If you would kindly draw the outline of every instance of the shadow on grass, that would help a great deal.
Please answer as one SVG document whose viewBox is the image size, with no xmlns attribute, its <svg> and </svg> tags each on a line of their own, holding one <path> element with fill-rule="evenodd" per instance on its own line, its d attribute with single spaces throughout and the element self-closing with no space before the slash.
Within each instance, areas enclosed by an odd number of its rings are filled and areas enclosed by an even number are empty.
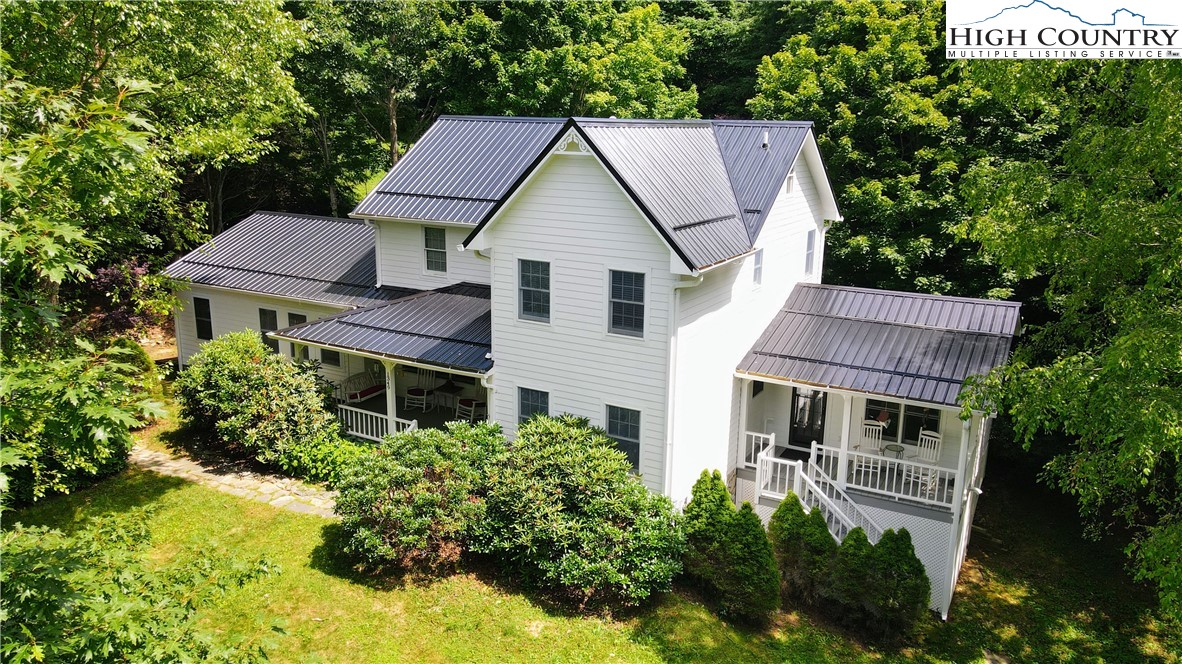
<svg viewBox="0 0 1182 664">
<path fill-rule="evenodd" d="M 164 476 L 132 468 L 88 487 L 68 495 L 48 497 L 30 506 L 5 514 L 5 525 L 18 522 L 28 525 L 41 525 L 53 527 L 68 532 L 79 528 L 85 519 L 102 515 L 126 512 L 134 508 L 152 504 L 171 491 L 184 487 L 187 483 L 179 478 Z"/>
<path fill-rule="evenodd" d="M 981 649 L 1023 661 L 1053 662 L 1057 661 L 1176 662 L 1182 638 L 1158 618 L 1154 594 L 1132 581 L 1123 571 L 1125 560 L 1116 541 L 1091 542 L 1083 539 L 1077 513 L 1069 500 L 1024 478 L 996 471 L 986 484 L 966 562 L 947 623 L 933 625 L 925 635 L 925 651 L 932 657 L 962 662 L 981 657 Z"/>
</svg>

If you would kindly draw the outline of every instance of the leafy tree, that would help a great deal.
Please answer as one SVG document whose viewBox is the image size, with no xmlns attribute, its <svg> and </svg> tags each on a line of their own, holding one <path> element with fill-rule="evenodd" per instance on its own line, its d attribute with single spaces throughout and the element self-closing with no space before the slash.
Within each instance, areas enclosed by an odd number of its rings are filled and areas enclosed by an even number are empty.
<svg viewBox="0 0 1182 664">
<path fill-rule="evenodd" d="M 966 214 L 957 190 L 961 174 L 980 155 L 1021 153 L 1036 127 L 1031 127 L 977 85 L 964 65 L 944 58 L 944 15 L 941 2 L 872 2 L 868 0 L 843 0 L 831 3 L 790 4 L 791 26 L 808 26 L 759 66 L 757 94 L 747 105 L 754 117 L 812 120 L 845 221 L 827 234 L 826 282 L 951 294 L 1007 296 L 1012 280 L 951 231 Z"/>
<path fill-rule="evenodd" d="M 0 560 L 0 582 L 5 588 L 0 600 L 0 653 L 6 662 L 192 662 L 211 661 L 245 663 L 266 661 L 266 634 L 234 640 L 199 628 L 196 613 L 217 595 L 249 584 L 276 572 L 275 566 L 265 559 L 243 560 L 228 558 L 222 550 L 206 548 L 178 552 L 173 561 L 163 565 L 149 559 L 150 535 L 144 509 L 91 520 L 73 535 L 42 527 L 25 527 L 19 523 L 0 534 L 4 555 Z"/>
<path fill-rule="evenodd" d="M 978 73 L 994 93 L 1029 116 L 1060 124 L 1059 140 L 1047 144 L 1049 155 L 1035 160 L 1002 156 L 981 161 L 972 171 L 964 189 L 975 215 L 959 228 L 1000 265 L 1046 286 L 1041 299 L 1051 314 L 1045 324 L 1032 327 L 1009 367 L 978 386 L 979 403 L 998 406 L 1012 417 L 1015 433 L 1028 449 L 1044 434 L 1061 434 L 1069 443 L 1046 467 L 1045 479 L 1076 498 L 1095 535 L 1114 522 L 1131 528 L 1136 534 L 1128 549 L 1137 578 L 1156 584 L 1165 609 L 1182 616 L 1182 423 L 1182 189 L 1177 146 L 1182 144 L 1182 123 L 1176 110 L 1182 103 L 1182 71 L 1171 63 L 1143 62 L 1047 62 L 981 66 Z"/>
<path fill-rule="evenodd" d="M 909 532 L 905 529 L 896 530 L 888 529 L 883 534 L 869 556 L 869 566 L 868 583 L 865 587 L 869 601 L 871 618 L 866 625 L 875 635 L 899 638 L 911 635 L 927 611 L 930 595 L 930 583 L 923 565 L 916 555 Z M 865 548 L 860 546 L 858 552 L 846 554 L 866 561 Z"/>
<path fill-rule="evenodd" d="M 769 521 L 768 528 L 769 536 L 780 572 L 782 594 L 787 598 L 798 598 L 806 596 L 813 585 L 806 565 L 805 538 L 807 516 L 796 494 L 790 491 L 777 507 Z"/>
<path fill-rule="evenodd" d="M 436 568 L 458 562 L 476 525 L 485 515 L 484 497 L 489 465 L 504 449 L 505 441 L 498 425 L 487 423 L 474 425 L 462 422 L 450 422 L 445 430 L 425 429 L 402 432 L 380 442 L 374 452 L 361 455 L 344 471 L 335 508 L 348 537 L 345 549 L 374 565 L 392 564 L 405 568 L 421 566 Z"/>
<path fill-rule="evenodd" d="M 668 498 L 649 491 L 632 472 L 627 458 L 602 430 L 588 426 L 586 420 L 567 415 L 560 417 L 536 416 L 518 427 L 518 437 L 489 469 L 485 519 L 481 521 L 471 549 L 493 555 L 514 575 L 553 591 L 582 610 L 594 607 L 634 606 L 670 588 L 673 577 L 680 572 L 685 539 Z"/>
<path fill-rule="evenodd" d="M 463 6 L 448 23 L 443 41 L 433 55 L 435 91 L 441 109 L 464 113 L 568 116 L 684 118 L 696 116 L 697 94 L 693 87 L 681 87 L 685 72 L 681 62 L 690 47 L 687 31 L 663 22 L 658 5 L 618 7 L 608 2 L 533 2 Z"/>
<path fill-rule="evenodd" d="M 685 573 L 712 592 L 717 592 L 721 585 L 720 568 L 728 546 L 729 526 L 735 511 L 728 489 L 719 471 L 704 471 L 691 490 L 691 499 L 684 509 L 684 528 L 687 545 L 685 559 Z"/>
<path fill-rule="evenodd" d="M 865 624 L 870 617 L 874 615 L 874 588 L 872 570 L 873 548 L 862 528 L 853 528 L 843 539 L 839 546 L 831 568 L 831 576 L 826 590 L 832 615 L 847 625 L 860 626 Z"/>
<path fill-rule="evenodd" d="M 821 509 L 815 508 L 807 514 L 801 536 L 801 562 L 805 581 L 801 597 L 807 604 L 815 604 L 828 594 L 831 581 L 831 568 L 838 551 L 838 545 L 829 531 Z"/>
</svg>

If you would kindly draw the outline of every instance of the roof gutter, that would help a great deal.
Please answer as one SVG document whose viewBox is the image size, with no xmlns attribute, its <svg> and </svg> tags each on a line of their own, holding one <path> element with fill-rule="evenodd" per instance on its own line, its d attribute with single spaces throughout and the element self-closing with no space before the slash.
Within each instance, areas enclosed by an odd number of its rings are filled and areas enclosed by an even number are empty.
<svg viewBox="0 0 1182 664">
<path fill-rule="evenodd" d="M 745 252 L 693 271 L 692 276 L 696 276 L 699 274 L 708 272 L 745 258 L 755 254 L 757 249 L 753 248 L 750 250 Z"/>
<path fill-rule="evenodd" d="M 851 389 L 830 384 L 812 383 L 807 381 L 790 379 L 751 372 L 736 370 L 733 375 L 739 378 L 756 380 L 788 387 L 796 387 L 808 389 L 819 389 L 835 393 L 861 397 L 874 397 L 902 404 L 928 408 L 934 407 L 947 410 L 955 408 L 963 412 L 963 407 L 956 405 L 933 402 L 917 401 L 896 396 Z M 984 414 L 984 411 L 974 409 L 970 412 L 977 414 Z"/>
</svg>

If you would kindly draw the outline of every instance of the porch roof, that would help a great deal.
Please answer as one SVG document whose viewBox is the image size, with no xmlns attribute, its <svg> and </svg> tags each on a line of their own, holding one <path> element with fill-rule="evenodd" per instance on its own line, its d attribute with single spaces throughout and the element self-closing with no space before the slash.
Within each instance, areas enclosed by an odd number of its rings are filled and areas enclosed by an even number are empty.
<svg viewBox="0 0 1182 664">
<path fill-rule="evenodd" d="M 781 310 L 736 369 L 739 373 L 884 396 L 954 406 L 964 379 L 1004 365 L 1019 324 L 1019 303 L 907 293 L 816 284 L 798 284 Z"/>
<path fill-rule="evenodd" d="M 422 292 L 390 302 L 338 314 L 273 332 L 269 336 L 289 341 L 369 354 L 476 373 L 486 373 L 491 367 L 491 338 L 490 289 L 484 285 L 461 283 L 436 290 Z"/>
</svg>

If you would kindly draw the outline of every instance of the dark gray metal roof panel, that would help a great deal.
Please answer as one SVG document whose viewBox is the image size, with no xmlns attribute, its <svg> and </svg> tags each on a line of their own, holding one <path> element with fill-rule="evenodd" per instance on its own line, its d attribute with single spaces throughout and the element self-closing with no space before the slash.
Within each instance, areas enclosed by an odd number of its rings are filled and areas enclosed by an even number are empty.
<svg viewBox="0 0 1182 664">
<path fill-rule="evenodd" d="M 464 283 L 432 291 L 425 292 L 371 307 L 335 315 L 274 332 L 278 337 L 435 365 L 446 368 L 482 373 L 491 368 L 491 324 L 489 286 Z"/>
<path fill-rule="evenodd" d="M 1018 303 L 935 296 L 812 284 L 798 284 L 782 309 L 738 367 L 740 372 L 911 400 L 954 406 L 965 378 L 985 373 L 1007 361 L 1012 340 L 1018 329 Z"/>
<path fill-rule="evenodd" d="M 373 229 L 358 220 L 275 212 L 256 212 L 165 268 L 166 275 L 194 283 L 349 306 L 362 306 L 406 296 L 414 291 L 395 288 L 376 288 L 375 242 Z"/>
<path fill-rule="evenodd" d="M 353 216 L 367 216 L 478 223 L 503 196 L 565 123 L 566 119 L 503 117 L 441 116 L 353 212 Z"/>
<path fill-rule="evenodd" d="M 783 183 L 812 128 L 812 122 L 772 122 L 716 120 L 712 122 L 719 149 L 732 185 L 739 209 L 743 211 L 743 216 L 751 238 L 757 237 Z M 764 149 L 763 144 L 765 133 L 768 139 L 768 147 Z"/>
</svg>

